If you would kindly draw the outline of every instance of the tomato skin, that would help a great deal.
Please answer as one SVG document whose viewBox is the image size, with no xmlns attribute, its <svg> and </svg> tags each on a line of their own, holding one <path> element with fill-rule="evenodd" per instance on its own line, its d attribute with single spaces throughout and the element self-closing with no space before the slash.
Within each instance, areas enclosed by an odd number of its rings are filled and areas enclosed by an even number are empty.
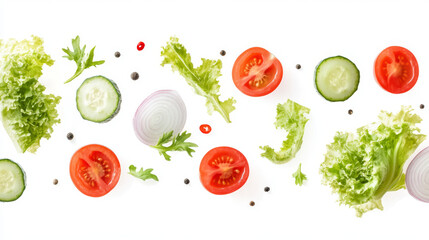
<svg viewBox="0 0 429 240">
<path fill-rule="evenodd" d="M 265 49 L 258 47 L 254 47 L 246 50 L 237 58 L 234 64 L 232 72 L 232 76 L 234 83 L 238 89 L 246 95 L 255 97 L 264 96 L 272 92 L 277 88 L 281 81 L 283 76 L 283 69 L 281 63 L 275 56 Z"/>
<path fill-rule="evenodd" d="M 103 196 L 109 192 L 115 187 L 119 180 L 121 173 L 120 163 L 116 155 L 108 148 L 104 146 L 96 144 L 91 144 L 83 147 L 76 151 L 72 157 L 70 163 L 70 175 L 73 182 L 77 189 L 87 196 L 95 197 L 99 197 Z"/>
<path fill-rule="evenodd" d="M 237 190 L 243 186 L 247 180 L 249 175 L 249 166 L 246 157 L 239 151 L 230 147 L 216 147 L 207 152 L 200 163 L 200 180 L 204 187 L 210 192 L 217 195 L 222 195 L 231 193 Z"/>
<path fill-rule="evenodd" d="M 391 93 L 397 94 L 404 93 L 408 91 L 413 88 L 417 81 L 419 74 L 419 68 L 417 60 L 413 54 L 407 49 L 402 47 L 396 46 L 392 46 L 383 50 L 378 56 L 375 61 L 374 68 L 374 73 L 377 81 L 382 88 Z"/>
</svg>

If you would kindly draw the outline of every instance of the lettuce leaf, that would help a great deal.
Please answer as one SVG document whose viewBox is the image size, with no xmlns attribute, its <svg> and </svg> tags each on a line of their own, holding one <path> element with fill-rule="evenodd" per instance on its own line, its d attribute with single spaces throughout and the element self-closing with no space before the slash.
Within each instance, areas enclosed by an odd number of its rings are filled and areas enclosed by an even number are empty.
<svg viewBox="0 0 429 240">
<path fill-rule="evenodd" d="M 357 216 L 361 217 L 363 213 L 367 212 L 376 208 L 383 210 L 381 199 L 387 191 L 394 191 L 405 188 L 405 176 L 403 172 L 403 166 L 409 157 L 426 138 L 424 134 L 419 134 L 420 129 L 415 126 L 422 121 L 418 115 L 412 113 L 411 107 L 403 107 L 399 113 L 394 114 L 382 111 L 379 116 L 379 122 L 370 124 L 357 129 L 356 133 L 337 132 L 332 143 L 327 146 L 327 151 L 324 162 L 321 165 L 320 172 L 323 177 L 323 183 L 330 186 L 334 193 L 338 194 L 340 204 L 344 204 L 354 208 Z"/>
<path fill-rule="evenodd" d="M 270 160 L 275 163 L 280 164 L 285 163 L 289 161 L 295 157 L 296 153 L 300 150 L 303 140 L 302 140 L 304 133 L 305 126 L 308 120 L 307 116 L 311 110 L 295 102 L 288 99 L 286 103 L 277 105 L 277 113 L 276 120 L 274 124 L 277 129 L 283 129 L 288 132 L 286 141 L 285 139 L 282 144 L 280 151 L 276 152 L 272 147 L 266 146 L 260 147 L 264 152 L 260 155 Z"/>
<path fill-rule="evenodd" d="M 307 178 L 305 174 L 303 172 L 302 174 L 301 167 L 301 163 L 300 163 L 298 168 L 296 172 L 292 174 L 292 177 L 295 178 L 295 184 L 301 186 L 302 186 L 304 181 L 308 179 Z"/>
<path fill-rule="evenodd" d="M 42 68 L 44 64 L 51 66 L 55 62 L 44 52 L 43 41 L 39 37 L 33 36 L 31 40 L 17 41 L 13 39 L 4 42 L 0 39 L 0 102 L 1 114 L 3 125 L 19 152 L 29 151 L 34 153 L 38 148 L 42 138 L 49 139 L 53 130 L 52 126 L 57 123 L 60 123 L 56 106 L 60 102 L 60 97 L 44 93 L 46 88 L 37 80 L 42 74 Z"/>
<path fill-rule="evenodd" d="M 173 71 L 177 71 L 184 77 L 188 84 L 194 88 L 195 93 L 206 98 L 206 106 L 210 115 L 215 111 L 219 112 L 225 120 L 226 122 L 231 123 L 229 114 L 235 109 L 234 105 L 236 101 L 232 98 L 230 98 L 224 101 L 220 101 L 220 96 L 219 92 L 220 86 L 217 78 L 221 76 L 222 61 L 218 60 L 216 61 L 202 58 L 202 63 L 198 68 L 194 68 L 190 55 L 184 46 L 178 42 L 178 38 L 172 37 L 166 46 L 162 48 L 161 56 L 164 57 L 161 66 L 168 64 L 170 64 Z"/>
</svg>

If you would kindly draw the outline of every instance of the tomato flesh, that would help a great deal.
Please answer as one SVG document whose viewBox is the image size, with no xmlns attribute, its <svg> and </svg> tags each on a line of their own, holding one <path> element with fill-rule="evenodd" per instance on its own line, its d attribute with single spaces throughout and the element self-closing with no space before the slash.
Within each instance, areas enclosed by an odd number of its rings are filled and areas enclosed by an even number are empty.
<svg viewBox="0 0 429 240">
<path fill-rule="evenodd" d="M 387 91 L 393 93 L 403 93 L 409 91 L 416 83 L 418 78 L 419 72 L 418 62 L 413 54 L 408 50 L 402 47 L 393 46 L 385 49 L 380 53 L 375 62 L 374 72 L 377 80 L 380 86 Z"/>
<path fill-rule="evenodd" d="M 73 182 L 77 189 L 86 195 L 93 197 L 99 197 L 104 195 L 111 191 L 116 185 L 119 179 L 121 170 L 119 162 L 115 154 L 109 149 L 101 145 L 92 144 L 83 147 L 77 151 L 76 151 L 71 160 L 70 165 L 70 174 Z"/>
<path fill-rule="evenodd" d="M 209 151 L 203 158 L 200 165 L 200 179 L 204 187 L 211 193 L 220 195 L 232 193 L 242 187 L 247 180 L 249 175 L 249 166 L 246 158 L 241 152 L 233 148 L 227 147 L 218 147 Z"/>
<path fill-rule="evenodd" d="M 255 47 L 247 50 L 240 55 L 234 63 L 232 75 L 234 83 L 239 90 L 245 94 L 251 96 L 263 96 L 268 94 L 275 90 L 281 82 L 283 74 L 282 66 L 279 60 L 272 54 L 263 48 Z"/>
</svg>

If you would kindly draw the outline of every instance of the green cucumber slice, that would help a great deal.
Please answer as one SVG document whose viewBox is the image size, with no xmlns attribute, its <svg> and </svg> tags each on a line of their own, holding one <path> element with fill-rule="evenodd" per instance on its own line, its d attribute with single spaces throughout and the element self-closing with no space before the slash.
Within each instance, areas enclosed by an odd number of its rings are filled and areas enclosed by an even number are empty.
<svg viewBox="0 0 429 240">
<path fill-rule="evenodd" d="M 326 100 L 333 101 L 344 101 L 351 97 L 358 88 L 360 77 L 360 73 L 358 69 L 354 63 L 348 59 L 344 57 L 340 56 L 336 56 L 327 58 L 320 62 L 316 68 L 315 77 L 315 82 L 317 90 Z"/>
<path fill-rule="evenodd" d="M 9 159 L 0 159 L 0 201 L 4 202 L 8 202 L 17 200 L 21 196 L 25 189 L 25 173 L 19 165 Z"/>
<path fill-rule="evenodd" d="M 116 84 L 111 80 L 103 76 L 95 76 L 85 80 L 82 84 L 77 91 L 76 96 L 76 100 L 77 108 L 81 115 L 83 119 L 91 121 L 100 123 L 109 121 L 115 116 L 116 116 L 120 109 L 121 99 L 121 95 L 119 90 Z"/>
</svg>

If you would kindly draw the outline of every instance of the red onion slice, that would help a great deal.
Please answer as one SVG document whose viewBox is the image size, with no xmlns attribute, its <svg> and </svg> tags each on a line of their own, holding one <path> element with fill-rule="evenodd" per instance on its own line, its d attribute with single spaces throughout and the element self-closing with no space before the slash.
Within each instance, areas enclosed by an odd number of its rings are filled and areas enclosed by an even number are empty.
<svg viewBox="0 0 429 240">
<path fill-rule="evenodd" d="M 406 174 L 406 186 L 409 193 L 411 195 L 415 198 L 421 201 L 429 203 L 429 147 L 424 149 L 418 154 L 417 154 L 408 167 Z"/>
<path fill-rule="evenodd" d="M 153 93 L 144 100 L 138 108 L 135 114 L 133 122 L 135 133 L 139 140 L 147 145 L 156 145 L 160 137 L 165 133 L 172 131 L 174 131 L 175 136 L 182 131 L 186 121 L 187 114 L 186 107 L 181 97 L 177 91 L 173 90 L 161 90 Z"/>
</svg>

